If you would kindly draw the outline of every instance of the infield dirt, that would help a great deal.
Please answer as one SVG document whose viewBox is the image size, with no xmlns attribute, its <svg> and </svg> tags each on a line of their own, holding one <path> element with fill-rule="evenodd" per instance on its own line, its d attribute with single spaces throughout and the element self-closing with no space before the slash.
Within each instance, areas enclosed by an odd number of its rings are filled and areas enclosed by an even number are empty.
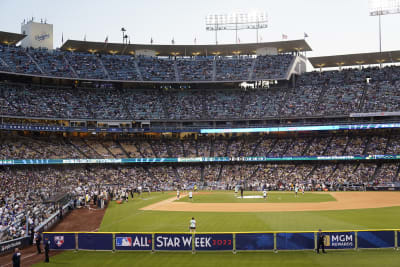
<svg viewBox="0 0 400 267">
<path fill-rule="evenodd" d="M 141 208 L 141 210 L 163 211 L 186 211 L 209 212 L 258 212 L 291 211 L 310 211 L 333 210 L 368 209 L 366 208 L 379 208 L 396 206 L 400 206 L 400 192 L 332 192 L 320 194 L 329 194 L 334 197 L 337 201 L 325 202 L 303 203 L 268 203 L 268 200 L 264 203 L 202 203 L 176 202 L 176 196 L 163 201 Z"/>
</svg>

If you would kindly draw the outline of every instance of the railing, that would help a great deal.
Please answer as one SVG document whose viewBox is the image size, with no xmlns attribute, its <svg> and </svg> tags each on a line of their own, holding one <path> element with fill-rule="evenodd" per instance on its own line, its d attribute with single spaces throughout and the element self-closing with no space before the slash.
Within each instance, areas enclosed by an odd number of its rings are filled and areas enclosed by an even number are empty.
<svg viewBox="0 0 400 267">
<path fill-rule="evenodd" d="M 37 231 L 41 232 L 45 231 L 49 229 L 59 221 L 60 220 L 59 216 L 60 212 L 58 209 L 58 211 L 54 213 L 48 218 L 39 225 L 40 226 L 35 227 L 34 231 L 37 232 Z M 70 210 L 70 207 L 73 206 L 73 202 L 72 200 L 62 207 L 62 209 L 63 215 L 67 214 Z"/>
<path fill-rule="evenodd" d="M 388 161 L 388 160 L 395 161 L 400 161 L 400 155 L 344 155 L 342 156 L 295 156 L 273 157 L 255 156 L 257 157 L 188 157 L 166 158 L 107 158 L 103 159 L 99 158 L 95 159 L 86 158 L 80 159 L 10 159 L 0 160 L 0 165 L 40 165 L 63 164 L 110 164 L 133 163 L 210 163 L 214 162 L 219 163 L 233 162 L 237 163 L 256 162 L 266 162 L 270 163 L 281 162 L 313 162 L 336 161 L 340 161 L 344 162 L 349 161 L 375 161 L 379 160 Z"/>
</svg>

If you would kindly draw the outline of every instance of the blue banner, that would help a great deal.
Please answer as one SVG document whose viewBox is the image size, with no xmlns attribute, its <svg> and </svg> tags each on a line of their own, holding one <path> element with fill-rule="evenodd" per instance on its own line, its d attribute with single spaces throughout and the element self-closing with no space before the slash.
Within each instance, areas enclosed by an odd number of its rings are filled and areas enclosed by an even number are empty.
<svg viewBox="0 0 400 267">
<path fill-rule="evenodd" d="M 355 232 L 324 232 L 325 236 L 325 249 L 342 249 L 355 248 Z M 318 237 L 318 232 L 317 234 L 317 239 Z"/>
<path fill-rule="evenodd" d="M 274 238 L 273 233 L 250 233 L 248 234 L 236 234 L 236 250 L 273 250 L 274 248 Z"/>
<path fill-rule="evenodd" d="M 0 165 L 38 165 L 61 164 L 109 164 L 132 163 L 174 163 L 178 162 L 183 163 L 208 162 L 273 162 L 296 161 L 339 161 L 360 160 L 364 161 L 375 160 L 396 160 L 400 159 L 400 155 L 364 155 L 362 156 L 306 156 L 284 157 L 204 157 L 182 158 L 120 158 L 98 159 L 6 159 L 0 160 Z"/>
<path fill-rule="evenodd" d="M 395 245 L 395 236 L 394 231 L 363 231 L 357 233 L 358 245 L 359 248 L 381 248 L 394 247 Z"/>
<path fill-rule="evenodd" d="M 365 130 L 372 129 L 395 128 L 400 128 L 400 123 L 391 123 L 389 124 L 366 124 L 344 125 L 330 125 L 308 126 L 301 126 L 279 127 L 253 128 L 236 128 L 228 129 L 224 128 L 218 129 L 200 129 L 200 133 L 204 134 L 215 133 L 239 133 L 262 132 L 285 132 L 308 131 L 320 131 L 343 130 Z"/>
<path fill-rule="evenodd" d="M 192 250 L 192 235 L 190 234 L 155 234 L 155 241 L 154 239 L 155 245 L 154 243 L 155 250 Z"/>
<path fill-rule="evenodd" d="M 79 249 L 90 250 L 112 250 L 113 248 L 113 238 L 112 234 L 92 233 L 78 233 L 78 247 Z"/>
<path fill-rule="evenodd" d="M 74 233 L 45 233 L 43 236 L 43 240 L 45 241 L 47 237 L 50 242 L 50 249 L 57 250 L 69 250 L 74 249 L 76 248 L 75 235 Z"/>
<path fill-rule="evenodd" d="M 196 233 L 194 243 L 196 251 L 197 250 L 232 250 L 233 248 L 233 235 L 231 234 L 197 234 Z"/>
<path fill-rule="evenodd" d="M 276 237 L 277 247 L 278 250 L 298 250 L 313 249 L 315 248 L 314 237 L 314 233 L 277 233 Z"/>
<path fill-rule="evenodd" d="M 152 235 L 150 234 L 132 234 L 118 233 L 120 234 L 115 234 L 115 249 L 118 250 L 151 250 L 152 248 Z"/>
</svg>

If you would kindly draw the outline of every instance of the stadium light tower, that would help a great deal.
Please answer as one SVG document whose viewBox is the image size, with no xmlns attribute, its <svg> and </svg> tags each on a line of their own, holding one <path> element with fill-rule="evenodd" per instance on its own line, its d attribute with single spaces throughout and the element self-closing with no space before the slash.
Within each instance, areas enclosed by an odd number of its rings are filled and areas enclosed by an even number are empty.
<svg viewBox="0 0 400 267">
<path fill-rule="evenodd" d="M 370 16 L 378 16 L 379 18 L 379 48 L 380 52 L 382 52 L 382 48 L 381 29 L 381 16 L 384 15 L 395 14 L 399 14 L 400 12 L 400 0 L 370 0 L 369 3 L 369 12 Z"/>
<path fill-rule="evenodd" d="M 215 14 L 206 16 L 206 31 L 215 31 L 215 41 L 218 45 L 218 31 L 227 30 L 234 30 L 236 34 L 236 43 L 238 43 L 238 30 L 252 29 L 256 29 L 256 34 L 257 44 L 259 40 L 258 35 L 259 29 L 268 28 L 268 18 L 266 12 L 258 12 L 254 13 L 244 13 L 222 14 Z"/>
</svg>

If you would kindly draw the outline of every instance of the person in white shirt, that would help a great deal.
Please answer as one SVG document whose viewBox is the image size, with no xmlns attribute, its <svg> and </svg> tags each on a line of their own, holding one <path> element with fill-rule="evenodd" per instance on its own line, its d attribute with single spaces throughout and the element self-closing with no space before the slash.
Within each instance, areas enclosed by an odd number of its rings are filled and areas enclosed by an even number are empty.
<svg viewBox="0 0 400 267">
<path fill-rule="evenodd" d="M 179 201 L 180 196 L 180 192 L 178 188 L 177 193 L 177 198 Z"/>
<path fill-rule="evenodd" d="M 193 196 L 193 194 L 191 190 L 189 193 L 189 199 L 192 200 Z"/>
<path fill-rule="evenodd" d="M 196 232 L 196 221 L 193 216 L 191 220 L 190 219 L 190 224 L 189 228 L 190 232 Z"/>
<path fill-rule="evenodd" d="M 265 201 L 267 198 L 267 192 L 265 188 L 263 191 L 263 197 Z"/>
</svg>

